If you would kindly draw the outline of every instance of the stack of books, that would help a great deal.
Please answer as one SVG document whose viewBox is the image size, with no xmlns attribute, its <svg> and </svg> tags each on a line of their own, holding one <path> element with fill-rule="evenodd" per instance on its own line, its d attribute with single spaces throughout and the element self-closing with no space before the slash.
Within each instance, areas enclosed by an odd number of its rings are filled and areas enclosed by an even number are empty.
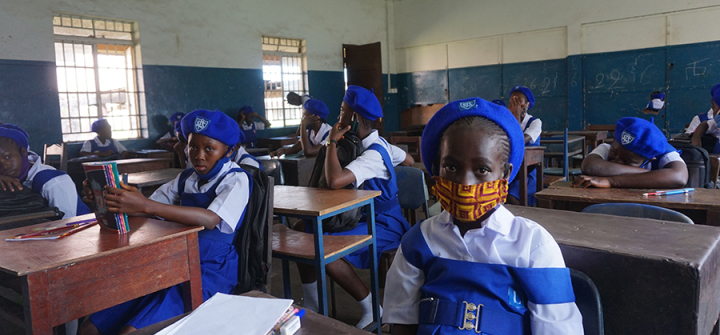
<svg viewBox="0 0 720 335">
<path fill-rule="evenodd" d="M 105 187 L 108 186 L 115 188 L 120 188 L 120 179 L 116 162 L 100 162 L 91 164 L 84 164 L 84 169 L 89 185 L 93 192 L 95 203 L 95 213 L 97 220 L 102 227 L 116 231 L 120 234 L 124 234 L 130 231 L 127 214 L 123 213 L 114 213 L 109 211 L 105 201 Z"/>
</svg>

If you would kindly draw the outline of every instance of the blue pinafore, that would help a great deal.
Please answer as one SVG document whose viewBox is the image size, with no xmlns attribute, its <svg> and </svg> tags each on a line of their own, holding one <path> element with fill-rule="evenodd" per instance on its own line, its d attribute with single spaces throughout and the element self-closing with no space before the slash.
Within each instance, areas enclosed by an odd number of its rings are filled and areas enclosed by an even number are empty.
<svg viewBox="0 0 720 335">
<path fill-rule="evenodd" d="M 239 165 L 241 161 L 247 159 L 245 158 L 249 158 L 257 162 L 260 170 L 264 170 L 262 163 L 254 156 L 250 154 L 246 153 L 241 155 L 239 159 L 235 159 L 237 158 L 237 151 L 234 151 L 230 158 L 230 160 L 235 161 Z"/>
<path fill-rule="evenodd" d="M 42 191 L 45 184 L 54 178 L 64 175 L 67 175 L 67 173 L 59 170 L 50 169 L 37 172 L 32 180 L 32 190 L 37 193 L 42 194 Z M 77 200 L 76 211 L 76 216 L 92 213 L 86 204 L 80 199 L 79 195 L 76 195 Z M 46 198 L 46 205 L 48 201 Z"/>
<path fill-rule="evenodd" d="M 537 170 L 533 167 L 532 171 L 528 171 L 527 189 L 528 205 L 531 206 L 535 206 L 536 202 L 536 199 L 534 195 L 537 191 Z M 513 196 L 517 199 L 520 199 L 520 192 L 519 188 L 520 184 L 520 180 L 517 176 L 509 185 L 508 190 L 509 195 Z M 540 139 L 539 137 L 534 141 L 525 143 L 525 147 L 535 147 L 540 146 Z M 532 116 L 523 130 L 523 132 L 527 130 L 532 123 L 538 118 Z M 519 168 L 518 166 L 513 168 Z"/>
<path fill-rule="evenodd" d="M 390 174 L 390 179 L 386 180 L 378 178 L 369 179 L 364 182 L 363 190 L 378 190 L 383 193 L 374 199 L 374 203 L 376 230 L 377 255 L 379 255 L 388 250 L 399 248 L 401 237 L 411 228 L 402 214 L 397 195 L 398 191 L 396 175 L 392 161 L 387 151 L 382 145 L 374 143 L 366 150 L 376 150 L 382 157 L 384 163 Z M 368 248 L 363 248 L 345 257 L 345 259 L 358 268 L 369 268 L 369 255 Z M 368 231 L 367 228 L 367 215 L 365 212 L 357 226 L 352 230 L 336 233 L 329 233 L 332 235 L 366 235 Z"/>
<path fill-rule="evenodd" d="M 249 148 L 253 148 L 257 147 L 257 139 L 256 126 L 254 122 L 250 122 L 249 125 L 250 125 L 250 129 L 245 129 L 245 128 L 244 124 L 242 130 L 244 134 L 245 138 L 244 144 Z"/>
<path fill-rule="evenodd" d="M 109 140 L 110 144 L 105 146 L 101 146 L 97 144 L 97 142 L 93 139 L 94 140 L 90 140 L 91 146 L 91 152 L 102 152 L 107 150 L 111 150 L 113 153 L 117 154 L 119 153 L 115 145 L 114 140 L 111 139 Z"/>
<path fill-rule="evenodd" d="M 536 304 L 554 304 L 574 302 L 575 300 L 568 268 L 521 268 L 504 265 L 453 260 L 434 256 L 428 246 L 420 229 L 422 223 L 414 226 L 403 238 L 401 246 L 404 256 L 409 263 L 422 270 L 425 277 L 424 283 L 420 290 L 421 294 L 418 335 L 431 334 L 460 334 L 525 335 L 531 334 L 530 313 L 527 308 L 527 303 L 532 302 Z"/>
<path fill-rule="evenodd" d="M 115 334 L 127 324 L 138 329 L 166 320 L 184 313 L 184 307 L 181 284 L 171 287 L 104 310 L 91 315 L 91 321 L 103 335 Z M 230 294 L 237 284 L 238 268 L 238 255 L 232 243 L 235 234 L 226 234 L 215 228 L 211 230 L 206 229 L 198 233 L 198 239 L 201 271 L 203 302 L 219 292 Z M 212 187 L 205 193 L 184 193 L 184 187 L 187 179 L 195 170 L 190 168 L 182 172 L 179 177 L 178 184 L 182 206 L 206 208 L 211 204 L 217 195 L 216 190 L 218 186 L 230 172 L 240 172 L 248 175 L 250 192 L 252 192 L 252 175 L 240 168 L 234 168 L 218 179 Z M 235 232 L 239 230 L 245 213 L 243 213 L 236 227 Z"/>
</svg>

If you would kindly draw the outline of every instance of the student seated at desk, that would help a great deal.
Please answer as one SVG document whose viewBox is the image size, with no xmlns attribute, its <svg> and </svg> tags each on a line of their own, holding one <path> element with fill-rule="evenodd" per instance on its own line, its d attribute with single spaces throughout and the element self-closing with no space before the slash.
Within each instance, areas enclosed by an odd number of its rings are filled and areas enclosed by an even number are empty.
<svg viewBox="0 0 720 335">
<path fill-rule="evenodd" d="M 198 235 L 203 300 L 207 300 L 217 292 L 231 293 L 238 282 L 238 254 L 232 243 L 234 235 L 242 221 L 252 188 L 252 176 L 229 159 L 239 136 L 239 125 L 224 113 L 205 110 L 195 110 L 182 119 L 182 131 L 189 137 L 188 152 L 193 168 L 186 169 L 174 180 L 162 186 L 147 199 L 135 188 L 121 183 L 122 189 L 108 188 L 105 200 L 110 211 L 161 217 L 166 220 L 188 225 L 205 227 Z M 126 333 L 183 314 L 184 308 L 181 285 L 177 285 L 93 314 L 81 327 L 81 334 L 108 334 Z M 87 189 L 83 192 L 88 196 L 93 193 Z"/>
<path fill-rule="evenodd" d="M 542 122 L 540 119 L 528 114 L 528 110 L 534 106 L 535 99 L 530 89 L 519 85 L 512 88 L 510 92 L 510 100 L 508 108 L 518 121 L 524 133 L 525 146 L 540 146 L 540 136 L 542 132 Z M 535 168 L 528 172 L 527 185 L 527 191 L 528 205 L 533 206 L 537 203 L 534 195 L 537 191 L 537 172 Z M 517 177 L 509 186 L 509 195 L 506 201 L 510 204 L 520 205 L 520 180 Z"/>
<path fill-rule="evenodd" d="M 675 148 L 670 145 L 662 131 L 651 122 L 643 119 L 632 117 L 626 117 L 618 120 L 614 134 L 614 142 L 610 144 L 601 144 L 583 160 L 581 168 L 584 175 L 579 176 L 573 184 L 574 187 L 631 188 L 681 188 L 687 183 L 688 173 L 686 165 Z"/>
<path fill-rule="evenodd" d="M 28 150 L 28 133 L 19 127 L 11 124 L 2 124 L 0 128 L 0 185 L 3 190 L 22 190 L 24 186 L 30 188 L 35 192 L 41 194 L 46 201 L 48 206 L 57 208 L 64 213 L 64 218 L 68 218 L 91 213 L 88 207 L 80 199 L 75 190 L 75 186 L 72 180 L 65 172 L 57 170 L 51 166 L 43 164 L 39 156 Z"/>
<path fill-rule="evenodd" d="M 717 84 L 712 87 L 710 92 L 711 98 L 711 102 L 712 106 L 708 112 L 699 114 L 693 117 L 685 132 L 687 134 L 691 134 L 695 132 L 695 131 L 701 123 L 706 121 L 711 120 L 718 114 L 718 109 L 720 109 L 717 104 L 715 104 L 713 98 L 716 92 L 720 91 L 720 84 Z"/>
<path fill-rule="evenodd" d="M 712 108 L 711 110 L 716 114 L 714 118 L 701 122 L 698 126 L 692 137 L 692 143 L 697 146 L 702 147 L 702 136 L 705 134 L 711 135 L 719 139 L 711 153 L 720 154 L 720 130 L 718 127 L 718 122 L 720 122 L 720 116 L 717 112 L 720 108 L 720 84 L 718 84 L 716 89 L 712 92 L 713 95 L 711 100 Z"/>
<path fill-rule="evenodd" d="M 646 114 L 658 114 L 660 110 L 665 107 L 665 94 L 659 91 L 655 91 L 650 94 L 650 100 L 647 106 L 642 110 Z"/>
<path fill-rule="evenodd" d="M 179 121 L 183 118 L 185 114 L 181 112 L 178 112 L 173 114 L 169 117 L 169 121 L 172 123 L 173 129 L 164 135 L 156 141 L 156 144 L 161 145 L 166 148 L 172 148 L 178 140 L 174 131 L 175 125 L 179 123 Z"/>
<path fill-rule="evenodd" d="M 537 334 L 583 334 L 582 317 L 576 305 L 569 272 L 558 244 L 542 226 L 530 220 L 515 216 L 502 205 L 507 195 L 508 182 L 515 178 L 524 156 L 524 136 L 516 119 L 508 110 L 478 98 L 453 101 L 440 109 L 429 121 L 423 133 L 421 145 L 423 162 L 436 183 L 432 190 L 443 207 L 443 212 L 413 226 L 403 239 L 387 276 L 384 299 L 385 309 L 384 323 L 393 324 L 393 334 L 501 334 L 506 335 Z M 475 318 L 487 320 L 477 324 Z M 469 322 L 472 326 L 462 330 Z"/>
<path fill-rule="evenodd" d="M 388 144 L 372 127 L 372 122 L 382 116 L 382 108 L 378 100 L 372 92 L 362 87 L 351 85 L 347 90 L 342 103 L 339 121 L 330 131 L 325 162 L 325 177 L 331 189 L 339 189 L 351 184 L 358 186 L 363 185 L 365 190 L 378 190 L 383 193 L 374 199 L 375 213 L 377 252 L 378 257 L 386 250 L 396 249 L 399 245 L 402 235 L 409 229 L 409 225 L 403 216 L 397 198 L 398 190 L 394 167 L 400 164 L 411 166 L 414 162 L 412 158 L 399 148 Z M 350 265 L 360 268 L 369 268 L 369 250 L 364 248 L 326 266 L 328 275 L 353 297 L 360 304 L 363 314 L 356 327 L 363 328 L 373 322 L 372 307 L 372 295 Z M 350 124 L 354 118 L 359 122 L 357 136 L 362 139 L 362 144 L 365 150 L 360 156 L 343 168 L 340 163 L 337 153 L 337 141 L 352 128 Z M 313 266 L 297 263 L 301 277 L 306 308 L 317 312 L 318 306 L 317 285 Z M 335 235 L 367 235 L 367 219 L 364 215 L 357 226 L 347 231 L 329 233 Z M 312 225 L 305 225 L 301 222 L 295 229 L 312 232 Z"/>
<path fill-rule="evenodd" d="M 281 148 L 271 153 L 271 156 L 280 156 L 284 154 L 295 154 L 302 150 L 305 156 L 310 157 L 315 157 L 325 143 L 328 135 L 332 126 L 326 123 L 325 119 L 329 113 L 328 107 L 322 101 L 315 99 L 309 99 L 303 105 L 303 116 L 300 129 L 304 129 L 306 131 L 300 131 L 300 140 L 292 146 Z"/>
<path fill-rule="evenodd" d="M 100 157 L 106 157 L 114 155 L 122 155 L 123 159 L 127 157 L 127 149 L 118 141 L 112 138 L 112 128 L 106 119 L 99 119 L 92 124 L 91 131 L 97 133 L 97 135 L 94 139 L 85 141 L 80 151 L 79 155 L 82 156 L 96 155 Z"/>
<path fill-rule="evenodd" d="M 257 130 L 263 130 L 270 127 L 271 123 L 265 118 L 254 112 L 253 108 L 250 106 L 243 106 L 240 110 L 238 116 L 238 122 L 242 128 L 240 129 L 244 134 L 246 139 L 245 144 L 248 147 L 253 148 L 257 147 Z M 254 121 L 255 118 L 259 119 L 262 122 Z"/>
</svg>

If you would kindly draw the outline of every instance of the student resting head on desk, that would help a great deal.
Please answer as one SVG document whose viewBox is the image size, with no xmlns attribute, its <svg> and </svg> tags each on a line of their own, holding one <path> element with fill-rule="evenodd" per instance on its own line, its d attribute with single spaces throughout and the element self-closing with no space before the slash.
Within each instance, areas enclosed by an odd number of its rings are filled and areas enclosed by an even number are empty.
<svg viewBox="0 0 720 335">
<path fill-rule="evenodd" d="M 514 179 L 524 156 L 524 136 L 516 118 L 506 109 L 478 98 L 453 101 L 440 109 L 429 121 L 422 135 L 422 160 L 435 181 L 434 192 L 442 206 L 444 212 L 415 225 L 404 237 L 387 276 L 384 299 L 385 311 L 383 322 L 393 324 L 393 334 L 454 334 L 479 333 L 511 335 L 530 334 L 583 334 L 582 317 L 576 305 L 569 272 L 565 265 L 561 250 L 551 235 L 540 225 L 527 219 L 515 216 L 504 207 L 508 183 Z M 487 320 L 478 324 L 475 319 Z"/>
<path fill-rule="evenodd" d="M 180 120 L 186 115 L 182 112 L 178 112 L 171 115 L 168 119 L 172 123 L 173 129 L 161 137 L 156 141 L 156 144 L 161 145 L 167 148 L 173 147 L 175 143 L 177 143 L 178 139 L 176 136 L 174 129 L 176 124 L 179 124 Z"/>
<path fill-rule="evenodd" d="M 716 115 L 708 120 L 702 121 L 698 126 L 692 137 L 692 143 L 697 146 L 702 147 L 702 136 L 706 134 L 711 135 L 719 139 L 711 153 L 720 154 L 720 130 L 718 127 L 718 122 L 720 122 L 720 116 L 717 112 L 720 107 L 720 83 L 713 88 L 711 101 L 712 105 L 711 111 Z"/>
<path fill-rule="evenodd" d="M 342 103 L 338 122 L 330 131 L 327 143 L 328 147 L 325 160 L 325 177 L 331 189 L 339 189 L 351 184 L 358 186 L 363 185 L 365 190 L 378 190 L 383 193 L 374 199 L 375 211 L 377 254 L 380 255 L 385 251 L 397 248 L 403 234 L 409 229 L 409 225 L 403 216 L 397 198 L 398 188 L 393 167 L 402 164 L 410 167 L 414 162 L 412 158 L 399 148 L 386 142 L 372 126 L 373 122 L 382 116 L 382 108 L 374 93 L 362 87 L 351 85 L 347 90 Z M 360 268 L 369 268 L 369 250 L 364 248 L 326 266 L 327 274 L 360 303 L 363 315 L 356 327 L 363 328 L 373 322 L 372 309 L 372 295 L 350 265 Z M 359 124 L 357 133 L 365 150 L 362 154 L 344 168 L 340 164 L 337 153 L 337 141 L 351 129 L 350 123 L 356 119 Z M 314 311 L 318 310 L 317 286 L 314 266 L 297 263 L 301 277 L 306 308 Z M 327 232 L 332 235 L 367 235 L 367 219 L 364 215 L 357 226 L 347 231 Z M 294 229 L 312 232 L 314 227 L 299 222 Z"/>
<path fill-rule="evenodd" d="M 325 143 L 328 135 L 332 127 L 325 120 L 329 113 L 328 108 L 324 102 L 316 99 L 309 99 L 303 105 L 303 116 L 300 128 L 300 140 L 292 146 L 281 148 L 271 153 L 271 156 L 280 156 L 284 154 L 295 154 L 302 150 L 305 156 L 310 157 L 315 157 Z"/>
<path fill-rule="evenodd" d="M 720 106 L 716 103 L 714 97 L 716 92 L 720 91 L 720 84 L 717 84 L 712 87 L 710 91 L 711 101 L 711 107 L 708 112 L 701 113 L 693 117 L 685 132 L 686 134 L 690 134 L 694 133 L 701 123 L 706 121 L 711 120 L 718 114 L 718 110 L 720 110 Z"/>
<path fill-rule="evenodd" d="M 519 122 L 524 134 L 525 146 L 540 146 L 540 136 L 542 132 L 542 122 L 540 119 L 528 114 L 528 110 L 534 106 L 535 101 L 534 96 L 529 88 L 519 85 L 512 88 L 510 92 L 510 98 L 509 109 Z M 536 202 L 534 195 L 537 192 L 536 187 L 537 171 L 534 169 L 528 173 L 527 184 L 527 196 L 529 205 L 534 206 Z M 509 186 L 509 195 L 507 199 L 508 204 L 520 205 L 520 181 L 517 177 Z"/>
<path fill-rule="evenodd" d="M 99 119 L 92 124 L 91 131 L 96 133 L 97 135 L 94 139 L 85 141 L 80 151 L 80 156 L 96 155 L 100 157 L 108 157 L 114 155 L 120 155 L 124 158 L 126 158 L 128 153 L 126 148 L 118 141 L 112 138 L 112 128 L 106 119 Z"/>
<path fill-rule="evenodd" d="M 188 153 L 193 167 L 182 172 L 176 179 L 163 185 L 147 199 L 135 188 L 121 183 L 122 189 L 107 188 L 106 201 L 109 211 L 140 215 L 155 216 L 182 224 L 206 227 L 198 234 L 203 300 L 207 300 L 218 291 L 229 295 L 237 284 L 238 266 L 238 255 L 232 243 L 235 232 L 239 230 L 252 187 L 252 180 L 250 175 L 229 159 L 238 138 L 239 129 L 237 123 L 221 111 L 195 110 L 182 119 L 182 132 L 188 136 Z M 181 284 L 95 313 L 81 327 L 81 334 L 108 334 L 124 333 L 162 321 L 184 313 Z M 83 194 L 93 193 L 86 189 Z"/>
<path fill-rule="evenodd" d="M 675 148 L 670 145 L 662 131 L 650 121 L 633 117 L 624 117 L 617 122 L 614 134 L 614 140 L 612 144 L 601 144 L 583 160 L 581 168 L 584 175 L 579 176 L 573 183 L 573 187 L 632 188 L 681 188 L 687 183 L 688 173 L 686 165 Z"/>
<path fill-rule="evenodd" d="M 64 213 L 64 218 L 68 218 L 91 213 L 89 209 L 80 199 L 76 191 L 75 185 L 70 177 L 65 172 L 57 170 L 51 166 L 43 164 L 39 156 L 29 150 L 28 142 L 29 136 L 27 132 L 19 127 L 12 124 L 2 124 L 0 128 L 0 185 L 3 190 L 20 190 L 26 187 L 30 188 L 35 192 L 41 194 L 50 207 L 56 207 Z"/>
<path fill-rule="evenodd" d="M 245 145 L 248 147 L 253 148 L 257 147 L 257 130 L 263 130 L 270 127 L 271 123 L 265 118 L 256 113 L 251 106 L 243 106 L 239 111 L 237 120 L 245 137 Z M 258 119 L 262 122 L 255 121 L 253 120 Z"/>
</svg>

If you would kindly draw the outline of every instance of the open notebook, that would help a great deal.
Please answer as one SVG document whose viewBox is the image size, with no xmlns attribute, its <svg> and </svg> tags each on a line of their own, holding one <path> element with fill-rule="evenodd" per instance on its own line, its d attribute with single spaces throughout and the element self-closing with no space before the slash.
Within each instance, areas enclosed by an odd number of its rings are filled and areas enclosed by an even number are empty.
<svg viewBox="0 0 720 335">
<path fill-rule="evenodd" d="M 273 299 L 249 297 L 217 293 L 201 305 L 194 311 L 173 324 L 160 331 L 155 335 L 194 334 L 231 335 L 229 334 L 266 334 L 271 331 L 277 322 L 290 306 L 293 301 L 289 299 Z"/>
</svg>

